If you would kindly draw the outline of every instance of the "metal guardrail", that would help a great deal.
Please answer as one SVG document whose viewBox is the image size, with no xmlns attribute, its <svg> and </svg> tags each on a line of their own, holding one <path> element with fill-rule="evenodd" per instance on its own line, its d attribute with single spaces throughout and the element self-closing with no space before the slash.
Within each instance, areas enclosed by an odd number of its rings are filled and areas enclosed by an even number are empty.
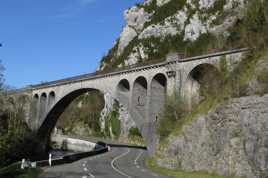
<svg viewBox="0 0 268 178">
<path fill-rule="evenodd" d="M 162 62 L 155 64 L 148 65 L 137 67 L 130 66 L 126 68 L 116 69 L 113 71 L 108 73 L 100 74 L 97 72 L 86 74 L 80 75 L 73 77 L 63 79 L 44 83 L 35 85 L 31 85 L 26 88 L 26 90 L 31 90 L 36 89 L 45 88 L 72 83 L 80 82 L 86 80 L 91 80 L 95 79 L 108 77 L 125 73 L 129 73 L 138 71 L 145 70 L 152 68 L 156 68 L 165 66 L 170 64 L 179 63 L 191 62 L 192 61 L 199 60 L 207 58 L 221 56 L 225 55 L 238 53 L 250 51 L 249 50 L 248 48 L 241 48 L 243 49 L 238 49 L 221 52 L 214 53 L 210 54 L 193 57 L 186 58 L 177 60 L 167 61 Z"/>
</svg>

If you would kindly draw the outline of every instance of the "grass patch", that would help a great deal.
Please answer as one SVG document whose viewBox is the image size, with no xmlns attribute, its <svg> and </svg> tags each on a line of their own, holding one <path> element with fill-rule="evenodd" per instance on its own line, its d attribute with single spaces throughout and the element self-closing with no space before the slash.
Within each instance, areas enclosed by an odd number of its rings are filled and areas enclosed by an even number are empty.
<svg viewBox="0 0 268 178">
<path fill-rule="evenodd" d="M 130 128 L 128 136 L 128 141 L 130 144 L 139 145 L 140 145 L 144 146 L 145 144 L 145 142 L 138 128 L 137 127 L 134 127 Z"/>
<path fill-rule="evenodd" d="M 203 172 L 188 172 L 177 170 L 172 170 L 165 168 L 160 167 L 156 164 L 156 160 L 154 158 L 150 157 L 146 159 L 146 165 L 147 167 L 155 172 L 165 175 L 167 175 L 176 178 L 236 178 L 234 177 L 227 177 L 221 176 L 214 174 L 210 174 Z"/>
<path fill-rule="evenodd" d="M 258 83 L 259 82 L 262 86 L 261 91 L 259 91 L 259 94 L 262 95 L 266 94 L 268 91 L 268 71 L 264 70 L 262 70 L 257 76 Z"/>
<path fill-rule="evenodd" d="M 104 132 L 105 137 L 114 139 L 118 139 L 120 137 L 121 131 L 121 123 L 119 119 L 119 103 L 115 102 L 113 106 L 113 110 L 106 116 L 105 121 L 105 134 Z"/>
<path fill-rule="evenodd" d="M 195 117 L 196 118 L 199 115 L 203 114 L 207 114 L 211 108 L 212 108 L 216 107 L 219 103 L 223 101 L 221 98 L 209 97 L 204 100 L 204 101 L 197 105 L 195 109 L 184 117 L 183 117 L 179 120 L 178 121 L 175 126 L 174 132 L 172 132 L 172 135 L 177 135 L 181 133 L 182 131 L 183 126 L 188 123 L 191 123 Z"/>
<path fill-rule="evenodd" d="M 19 163 L 15 163 L 7 167 L 0 169 L 0 178 L 38 178 L 38 176 L 41 172 L 41 170 L 39 169 L 28 169 L 22 170 L 20 169 L 20 165 Z"/>
</svg>

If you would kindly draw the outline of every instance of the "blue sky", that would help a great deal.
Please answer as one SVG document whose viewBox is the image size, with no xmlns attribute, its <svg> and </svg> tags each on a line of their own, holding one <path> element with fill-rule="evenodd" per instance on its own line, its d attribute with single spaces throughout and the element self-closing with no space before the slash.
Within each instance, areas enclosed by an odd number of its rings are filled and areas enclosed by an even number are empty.
<svg viewBox="0 0 268 178">
<path fill-rule="evenodd" d="M 125 23 L 123 16 L 123 11 L 132 6 L 138 2 L 142 2 L 142 0 L 0 0 L 0 43 L 4 43 L 0 50 L 0 59 L 6 69 L 4 74 L 5 76 L 6 84 L 19 88 L 31 84 L 35 84 L 44 81 L 49 81 L 91 72 L 95 71 L 102 56 L 112 47 L 114 42 L 118 37 Z"/>
</svg>

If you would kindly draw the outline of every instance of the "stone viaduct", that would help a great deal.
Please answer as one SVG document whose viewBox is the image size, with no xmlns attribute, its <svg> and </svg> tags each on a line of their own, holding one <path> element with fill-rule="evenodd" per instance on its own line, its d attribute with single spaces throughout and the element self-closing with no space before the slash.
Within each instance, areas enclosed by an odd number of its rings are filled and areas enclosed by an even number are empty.
<svg viewBox="0 0 268 178">
<path fill-rule="evenodd" d="M 179 59 L 177 55 L 169 55 L 165 61 L 161 63 L 139 67 L 134 67 L 129 69 L 103 74 L 89 74 L 65 79 L 37 85 L 32 85 L 26 89 L 30 93 L 32 100 L 31 108 L 34 112 L 30 116 L 31 118 L 28 123 L 34 130 L 38 131 L 39 137 L 47 140 L 49 136 L 56 124 L 58 118 L 69 104 L 77 97 L 82 94 L 96 89 L 104 94 L 109 94 L 116 100 L 125 107 L 141 132 L 145 140 L 150 151 L 153 151 L 157 142 L 156 129 L 156 124 L 158 115 L 163 107 L 166 97 L 175 93 L 179 95 L 189 102 L 192 102 L 192 99 L 198 100 L 200 87 L 200 79 L 207 74 L 211 74 L 216 81 L 220 80 L 217 77 L 221 70 L 221 60 L 225 60 L 228 70 L 231 72 L 243 57 L 247 50 L 245 49 L 234 50 L 222 52 L 201 56 L 183 59 Z"/>
</svg>

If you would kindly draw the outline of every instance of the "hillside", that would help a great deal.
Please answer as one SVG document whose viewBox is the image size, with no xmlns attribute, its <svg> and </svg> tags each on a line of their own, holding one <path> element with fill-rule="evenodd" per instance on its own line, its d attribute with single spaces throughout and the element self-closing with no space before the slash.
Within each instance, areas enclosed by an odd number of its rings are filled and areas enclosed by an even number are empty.
<svg viewBox="0 0 268 178">
<path fill-rule="evenodd" d="M 248 6 L 247 0 L 146 0 L 145 2 L 130 8 L 124 12 L 126 24 L 120 36 L 116 41 L 114 45 L 107 55 L 103 57 L 98 70 L 108 71 L 116 68 L 136 65 L 140 63 L 151 63 L 158 62 L 164 59 L 169 52 L 176 52 L 181 58 L 209 53 L 217 51 L 242 47 L 247 45 L 247 40 L 243 38 L 247 35 L 244 27 L 251 25 L 253 32 L 255 27 L 250 23 L 255 23 L 256 28 L 259 24 L 252 19 L 244 17 Z M 254 18 L 252 15 L 250 18 Z"/>
</svg>

